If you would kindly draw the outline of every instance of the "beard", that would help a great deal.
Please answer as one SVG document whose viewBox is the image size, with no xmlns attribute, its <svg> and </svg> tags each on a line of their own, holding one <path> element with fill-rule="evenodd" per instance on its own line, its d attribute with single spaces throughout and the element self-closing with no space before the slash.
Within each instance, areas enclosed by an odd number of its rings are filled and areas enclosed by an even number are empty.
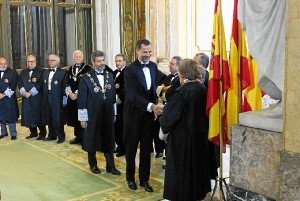
<svg viewBox="0 0 300 201">
<path fill-rule="evenodd" d="M 140 58 L 143 63 L 148 63 L 150 58 L 150 56 L 143 56 Z"/>
<path fill-rule="evenodd" d="M 99 65 L 101 66 L 97 66 L 96 69 L 96 70 L 100 72 L 104 70 L 105 69 L 105 65 Z"/>
</svg>

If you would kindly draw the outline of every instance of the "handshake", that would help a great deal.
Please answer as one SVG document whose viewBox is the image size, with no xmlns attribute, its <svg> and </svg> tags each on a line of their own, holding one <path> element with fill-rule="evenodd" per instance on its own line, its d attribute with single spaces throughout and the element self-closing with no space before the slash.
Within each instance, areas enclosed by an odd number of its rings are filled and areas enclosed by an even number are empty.
<svg viewBox="0 0 300 201">
<path fill-rule="evenodd" d="M 157 115 L 161 115 L 163 112 L 163 108 L 165 106 L 161 103 L 157 103 L 159 104 L 154 105 L 156 104 L 152 104 L 151 108 L 153 112 Z"/>
</svg>

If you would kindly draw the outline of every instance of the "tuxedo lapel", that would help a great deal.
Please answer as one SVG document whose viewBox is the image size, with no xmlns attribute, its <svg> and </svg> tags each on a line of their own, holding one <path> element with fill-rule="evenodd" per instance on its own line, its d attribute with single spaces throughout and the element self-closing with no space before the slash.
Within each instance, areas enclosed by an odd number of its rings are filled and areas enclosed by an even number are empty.
<svg viewBox="0 0 300 201">
<path fill-rule="evenodd" d="M 155 68 L 151 66 L 150 68 L 149 66 L 151 77 L 151 83 L 153 87 L 154 85 L 154 88 L 156 88 L 155 85 L 156 80 L 155 79 L 156 71 L 155 73 Z"/>
<path fill-rule="evenodd" d="M 147 90 L 147 85 L 145 76 L 143 70 L 141 66 L 138 66 L 137 69 L 137 73 L 140 80 L 140 81 L 146 90 Z"/>
</svg>

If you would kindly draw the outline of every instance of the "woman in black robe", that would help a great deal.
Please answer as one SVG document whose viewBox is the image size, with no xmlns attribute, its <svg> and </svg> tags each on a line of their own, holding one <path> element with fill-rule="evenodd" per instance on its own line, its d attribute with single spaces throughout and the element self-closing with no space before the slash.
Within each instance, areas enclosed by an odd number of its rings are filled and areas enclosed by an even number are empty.
<svg viewBox="0 0 300 201">
<path fill-rule="evenodd" d="M 190 59 L 186 59 L 179 65 L 179 78 L 182 85 L 178 88 L 170 102 L 165 105 L 160 121 L 161 127 L 164 134 L 168 134 L 167 145 L 167 154 L 164 185 L 164 189 L 163 198 L 174 201 L 190 201 L 201 200 L 205 198 L 207 193 L 211 191 L 210 180 L 207 132 L 208 128 L 208 119 L 205 113 L 206 101 L 207 94 L 205 86 L 201 83 L 202 78 L 199 65 L 194 61 Z"/>
</svg>

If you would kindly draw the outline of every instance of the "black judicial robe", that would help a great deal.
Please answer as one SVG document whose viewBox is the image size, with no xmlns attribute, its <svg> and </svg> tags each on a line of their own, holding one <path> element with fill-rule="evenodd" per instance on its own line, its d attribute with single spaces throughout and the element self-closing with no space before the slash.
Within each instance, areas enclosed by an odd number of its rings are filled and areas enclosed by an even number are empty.
<svg viewBox="0 0 300 201">
<path fill-rule="evenodd" d="M 208 119 L 205 113 L 206 97 L 206 88 L 198 82 L 190 82 L 185 84 L 184 84 L 176 90 L 174 95 L 170 102 L 165 105 L 162 115 L 160 119 L 161 127 L 164 133 L 169 133 L 167 145 L 167 153 L 165 174 L 163 198 L 174 201 L 192 201 L 204 199 L 207 193 L 211 191 L 209 167 L 209 160 L 207 142 Z"/>
<path fill-rule="evenodd" d="M 2 79 L 0 77 L 0 93 L 4 93 L 7 89 L 8 88 L 15 92 L 14 93 L 10 98 L 6 96 L 2 99 L 0 99 L 0 122 L 3 123 L 13 123 L 17 122 L 19 115 L 16 93 L 16 89 L 19 77 L 18 73 L 14 70 L 10 68 L 7 68 L 4 73 Z"/>
<path fill-rule="evenodd" d="M 21 124 L 22 126 L 31 127 L 36 127 L 41 126 L 41 112 L 43 111 L 41 102 L 42 100 L 42 93 L 43 79 L 42 74 L 44 70 L 39 68 L 35 68 L 32 73 L 31 77 L 29 77 L 29 69 L 25 69 L 21 71 L 20 76 L 20 78 L 18 84 L 19 89 L 24 88 L 26 92 L 29 92 L 34 86 L 38 92 L 37 94 L 28 98 L 22 97 Z"/>
<path fill-rule="evenodd" d="M 87 127 L 84 132 L 83 137 L 83 143 L 82 147 L 84 151 L 91 152 L 100 151 L 105 153 L 114 149 L 115 147 L 114 120 L 114 103 L 116 103 L 116 97 L 115 88 L 112 70 L 106 65 L 104 72 L 104 85 L 107 85 L 105 92 L 106 99 L 104 101 L 104 94 L 97 78 L 95 70 L 93 70 L 86 74 L 81 77 L 79 85 L 78 94 L 78 109 L 87 109 L 88 118 Z M 99 91 L 95 90 L 95 85 L 101 89 Z M 93 79 L 94 83 L 91 81 Z"/>
<path fill-rule="evenodd" d="M 92 70 L 92 67 L 89 65 L 82 63 L 78 70 L 78 72 L 76 75 L 75 70 L 75 65 L 73 65 L 69 67 L 67 76 L 69 85 L 73 93 L 75 93 L 78 89 L 80 78 L 82 75 Z M 78 121 L 78 115 L 77 100 L 73 100 L 68 97 L 68 102 L 66 107 L 67 115 L 67 125 L 70 126 L 74 127 L 76 126 L 80 126 L 80 124 Z"/>
<path fill-rule="evenodd" d="M 62 127 L 65 123 L 65 113 L 63 105 L 63 96 L 66 96 L 65 92 L 65 88 L 68 84 L 67 83 L 66 74 L 67 76 L 67 71 L 58 67 L 57 67 L 56 71 L 53 76 L 51 84 L 51 95 L 49 95 L 48 82 L 49 75 L 50 71 L 49 69 L 44 71 L 43 75 L 42 104 L 42 125 L 48 125 L 49 123 L 49 111 L 52 111 L 52 118 L 53 126 L 56 127 Z M 51 105 L 48 104 L 49 100 L 47 99 L 50 98 Z"/>
</svg>

